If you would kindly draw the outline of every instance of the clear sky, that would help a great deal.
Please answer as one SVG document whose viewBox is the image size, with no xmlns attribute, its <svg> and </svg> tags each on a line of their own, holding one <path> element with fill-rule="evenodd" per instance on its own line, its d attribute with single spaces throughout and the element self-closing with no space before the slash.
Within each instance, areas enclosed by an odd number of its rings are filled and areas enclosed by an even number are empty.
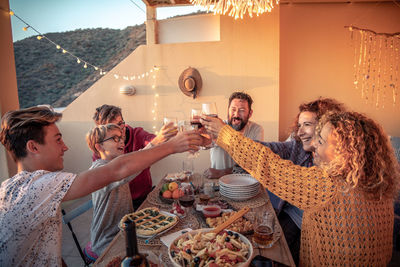
<svg viewBox="0 0 400 267">
<path fill-rule="evenodd" d="M 145 4 L 140 0 L 10 0 L 10 8 L 20 17 L 26 22 L 34 27 L 35 29 L 44 34 L 51 32 L 60 32 L 89 28 L 105 28 L 122 29 L 131 26 L 144 23 L 146 17 L 145 13 L 136 6 L 133 2 L 135 2 L 141 9 L 146 10 Z M 180 14 L 185 14 L 195 12 L 200 9 L 193 6 L 187 6 L 188 7 L 157 8 L 157 19 L 162 19 Z M 22 28 L 26 25 L 12 15 L 11 20 L 12 24 L 13 40 L 15 41 L 23 39 L 32 35 L 38 34 L 31 30 L 23 31 Z"/>
</svg>

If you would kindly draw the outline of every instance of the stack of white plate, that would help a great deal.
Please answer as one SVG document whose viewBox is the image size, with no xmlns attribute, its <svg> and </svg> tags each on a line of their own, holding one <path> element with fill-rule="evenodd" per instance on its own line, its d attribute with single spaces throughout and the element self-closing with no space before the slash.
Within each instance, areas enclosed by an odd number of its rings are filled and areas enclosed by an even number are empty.
<svg viewBox="0 0 400 267">
<path fill-rule="evenodd" d="M 234 200 L 246 200 L 255 197 L 259 192 L 259 182 L 251 176 L 247 174 L 230 174 L 224 176 L 219 179 L 219 186 L 221 195 Z"/>
</svg>

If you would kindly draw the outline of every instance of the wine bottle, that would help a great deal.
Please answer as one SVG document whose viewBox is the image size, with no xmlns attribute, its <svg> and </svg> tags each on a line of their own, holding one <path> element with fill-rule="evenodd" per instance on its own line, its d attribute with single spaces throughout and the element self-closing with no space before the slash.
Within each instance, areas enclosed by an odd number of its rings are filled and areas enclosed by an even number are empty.
<svg viewBox="0 0 400 267">
<path fill-rule="evenodd" d="M 132 221 L 128 220 L 123 224 L 125 224 L 126 244 L 126 256 L 121 263 L 121 267 L 135 266 L 136 267 L 148 267 L 149 265 L 146 259 L 143 255 L 139 254 L 137 240 L 135 223 Z"/>
</svg>

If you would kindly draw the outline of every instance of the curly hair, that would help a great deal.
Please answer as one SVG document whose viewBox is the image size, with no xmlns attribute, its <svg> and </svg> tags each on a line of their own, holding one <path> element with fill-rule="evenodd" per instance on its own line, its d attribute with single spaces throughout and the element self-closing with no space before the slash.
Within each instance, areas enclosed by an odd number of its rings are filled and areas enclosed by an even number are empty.
<svg viewBox="0 0 400 267">
<path fill-rule="evenodd" d="M 231 103 L 234 99 L 238 99 L 247 101 L 249 109 L 250 111 L 253 101 L 251 97 L 251 96 L 246 93 L 242 92 L 235 92 L 233 93 L 232 93 L 229 99 L 228 106 L 229 109 Z"/>
<path fill-rule="evenodd" d="M 315 133 L 319 135 L 324 125 L 330 123 L 333 127 L 332 133 L 336 138 L 337 142 L 335 152 L 335 159 L 329 163 L 322 166 L 333 178 L 337 178 L 344 183 L 346 190 L 353 188 L 360 191 L 369 199 L 380 199 L 383 197 L 395 197 L 400 176 L 398 163 L 388 137 L 380 126 L 371 119 L 357 112 L 339 112 L 341 113 L 328 112 L 320 120 Z"/>
<path fill-rule="evenodd" d="M 299 111 L 293 124 L 291 128 L 291 133 L 293 133 L 295 138 L 298 138 L 297 135 L 299 128 L 298 124 L 299 120 L 300 113 L 305 112 L 311 112 L 315 113 L 317 117 L 316 118 L 317 121 L 326 113 L 330 111 L 335 112 L 340 112 L 345 111 L 345 109 L 344 104 L 341 103 L 334 99 L 330 98 L 323 98 L 321 97 L 316 100 L 310 102 L 304 103 L 299 106 Z"/>
<path fill-rule="evenodd" d="M 54 111 L 52 107 L 44 106 L 38 106 L 17 110 L 7 112 L 2 119 L 0 137 L 0 141 L 9 152 L 14 160 L 14 162 L 27 156 L 26 145 L 29 140 L 33 140 L 40 144 L 44 144 L 44 140 L 45 134 L 44 127 L 55 123 L 61 119 L 62 114 Z"/>
<path fill-rule="evenodd" d="M 96 149 L 95 144 L 100 143 L 105 139 L 107 132 L 113 130 L 117 130 L 122 131 L 120 127 L 118 125 L 114 124 L 107 124 L 103 125 L 99 125 L 90 130 L 86 135 L 86 141 L 89 148 L 98 156 L 100 156 L 99 151 Z"/>
<path fill-rule="evenodd" d="M 118 116 L 122 116 L 121 108 L 116 106 L 105 104 L 101 106 L 96 108 L 95 115 L 94 113 L 93 119 L 96 124 L 96 125 L 100 125 L 107 124 Z"/>
</svg>

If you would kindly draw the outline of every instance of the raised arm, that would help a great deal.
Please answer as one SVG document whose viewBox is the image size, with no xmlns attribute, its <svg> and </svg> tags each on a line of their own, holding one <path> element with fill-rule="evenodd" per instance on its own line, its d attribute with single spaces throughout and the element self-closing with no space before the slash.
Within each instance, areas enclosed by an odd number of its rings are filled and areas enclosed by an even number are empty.
<svg viewBox="0 0 400 267">
<path fill-rule="evenodd" d="M 327 202 L 336 193 L 336 189 L 332 180 L 322 169 L 315 167 L 308 168 L 295 165 L 290 161 L 281 159 L 278 155 L 274 154 L 269 148 L 261 144 L 243 136 L 228 126 L 225 126 L 220 129 L 217 141 L 217 144 L 229 153 L 236 162 L 264 185 L 269 190 L 283 199 L 302 209 L 307 209 Z"/>
<path fill-rule="evenodd" d="M 122 155 L 109 162 L 109 163 L 103 166 L 78 174 L 64 198 L 63 201 L 79 198 L 97 190 L 113 182 L 123 179 L 128 176 L 144 169 L 148 167 L 157 161 L 171 154 L 175 153 L 184 152 L 190 150 L 198 150 L 198 146 L 202 144 L 202 139 L 197 131 L 190 131 L 186 132 L 182 132 L 168 141 L 164 143 L 149 149 L 134 152 Z"/>
</svg>

